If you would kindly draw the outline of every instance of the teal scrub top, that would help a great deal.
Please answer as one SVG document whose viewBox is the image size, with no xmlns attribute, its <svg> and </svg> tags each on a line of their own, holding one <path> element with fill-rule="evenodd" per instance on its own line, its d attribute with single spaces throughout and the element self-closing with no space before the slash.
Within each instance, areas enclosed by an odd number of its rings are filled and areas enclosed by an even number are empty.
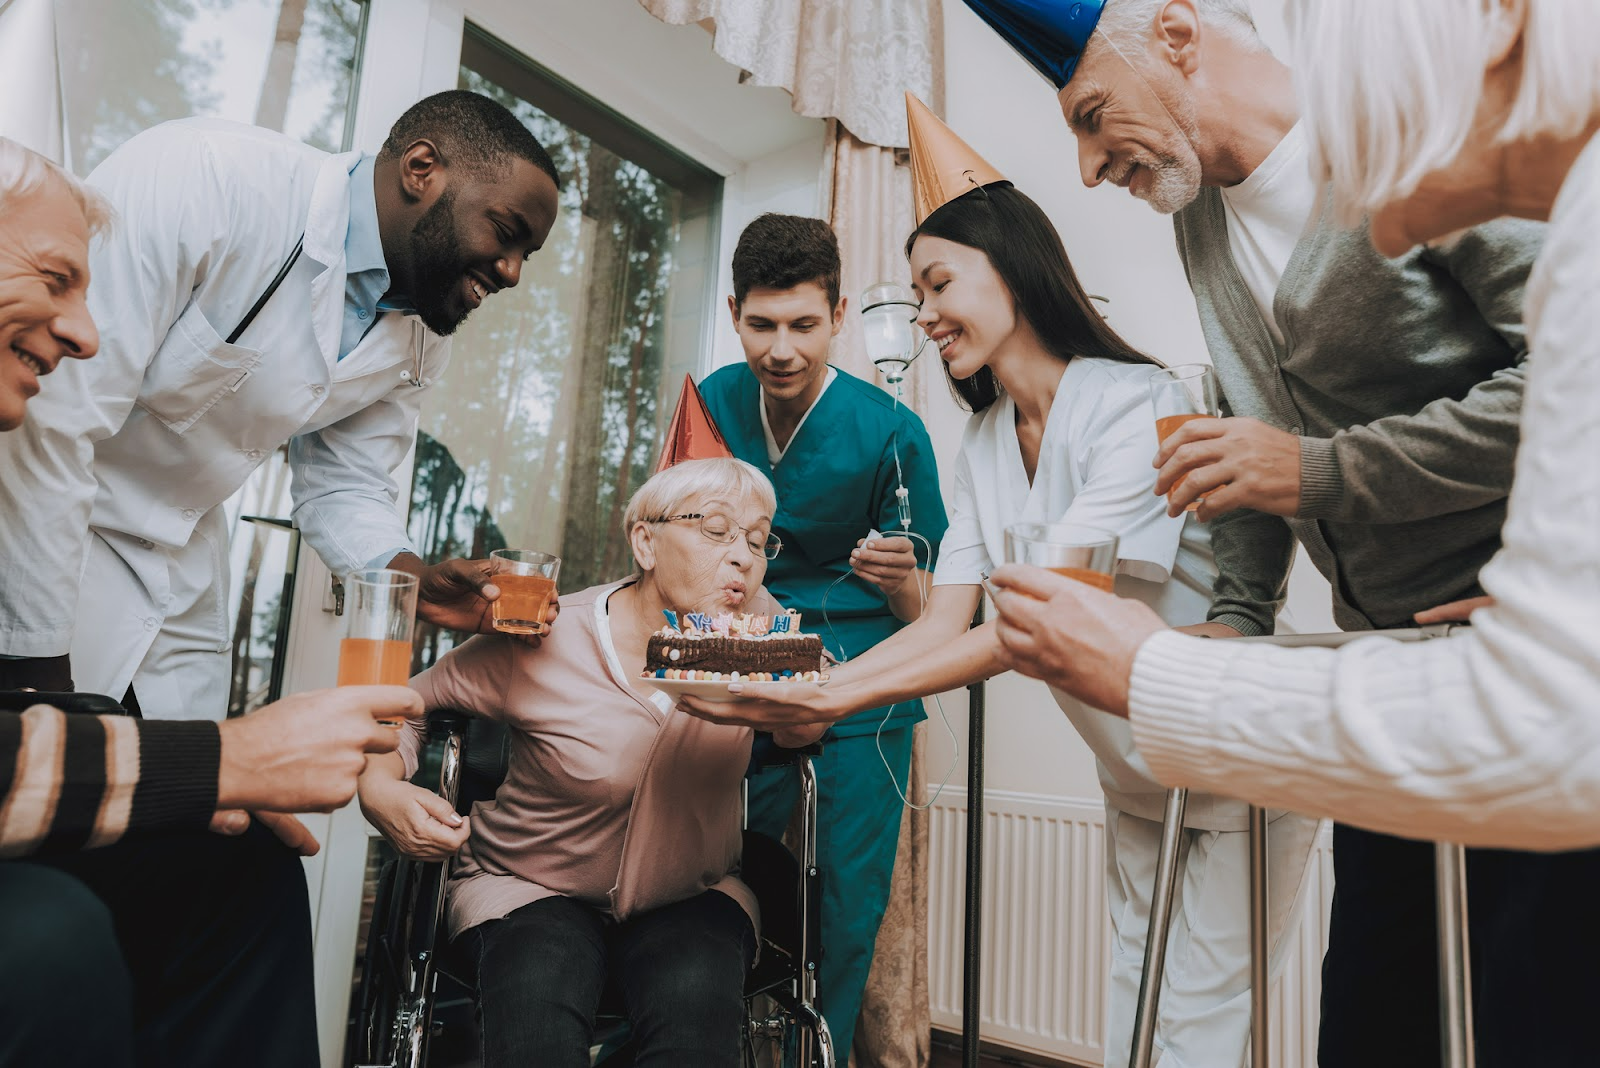
<svg viewBox="0 0 1600 1068">
<path fill-rule="evenodd" d="M 778 501 L 773 530 L 784 548 L 768 568 L 765 584 L 782 605 L 803 613 L 803 630 L 820 634 L 830 653 L 842 660 L 859 655 L 902 628 L 878 588 L 851 574 L 835 586 L 831 585 L 849 570 L 849 554 L 873 527 L 887 535 L 901 530 L 896 501 L 896 447 L 911 506 L 911 530 L 937 548 L 948 527 L 931 442 L 919 417 L 884 391 L 841 370 L 816 403 L 775 467 L 769 462 L 759 406 L 762 402 L 759 381 L 746 364 L 716 370 L 699 386 L 711 414 L 733 454 L 771 477 Z M 833 727 L 838 737 L 875 733 L 888 712 L 889 727 L 905 726 L 925 717 L 921 700 L 856 713 Z M 914 541 L 920 566 L 933 570 L 934 562 L 921 544 Z"/>
</svg>

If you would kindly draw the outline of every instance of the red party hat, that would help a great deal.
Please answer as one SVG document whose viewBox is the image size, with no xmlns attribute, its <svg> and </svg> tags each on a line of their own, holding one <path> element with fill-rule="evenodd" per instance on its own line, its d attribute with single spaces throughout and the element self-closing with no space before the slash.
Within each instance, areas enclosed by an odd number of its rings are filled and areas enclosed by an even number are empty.
<svg viewBox="0 0 1600 1068">
<path fill-rule="evenodd" d="M 656 469 L 656 473 L 685 460 L 719 458 L 733 458 L 733 454 L 726 444 L 691 376 L 686 374 L 682 391 L 671 423 L 667 430 L 664 446 Z"/>
</svg>

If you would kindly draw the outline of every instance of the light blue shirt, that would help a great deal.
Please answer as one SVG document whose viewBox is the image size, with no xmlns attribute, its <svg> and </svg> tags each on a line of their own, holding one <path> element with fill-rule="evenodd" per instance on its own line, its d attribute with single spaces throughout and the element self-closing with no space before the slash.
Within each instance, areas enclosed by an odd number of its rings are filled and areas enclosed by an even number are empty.
<svg viewBox="0 0 1600 1068">
<path fill-rule="evenodd" d="M 345 244 L 347 274 L 343 317 L 338 358 L 342 359 L 356 347 L 374 323 L 387 311 L 411 312 L 408 298 L 396 295 L 383 299 L 390 286 L 390 277 L 385 261 L 378 221 L 375 196 L 374 157 L 363 154 L 350 173 L 349 194 L 349 223 Z M 388 550 L 366 564 L 367 568 L 382 568 L 400 552 L 415 552 L 408 546 Z"/>
<path fill-rule="evenodd" d="M 377 215 L 374 178 L 375 158 L 364 153 L 350 173 L 349 194 L 349 224 L 345 243 L 346 277 L 344 311 L 338 356 L 341 360 L 356 347 L 371 327 L 385 311 L 412 312 L 408 298 L 393 294 L 388 301 L 383 299 L 390 287 L 390 276 L 386 265 Z"/>
</svg>

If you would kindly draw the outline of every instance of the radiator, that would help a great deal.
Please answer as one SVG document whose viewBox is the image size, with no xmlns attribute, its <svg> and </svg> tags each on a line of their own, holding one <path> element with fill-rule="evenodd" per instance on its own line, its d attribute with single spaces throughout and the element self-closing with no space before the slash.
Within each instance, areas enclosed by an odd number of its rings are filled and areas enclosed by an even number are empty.
<svg viewBox="0 0 1600 1068">
<path fill-rule="evenodd" d="M 983 918 L 982 1039 L 1017 1050 L 1086 1065 L 1102 1065 L 1104 985 L 1110 943 L 1103 889 L 1103 810 L 1100 801 L 989 790 L 986 794 Z M 965 791 L 947 786 L 930 813 L 929 969 L 933 1026 L 958 1033 L 961 1027 L 966 813 Z M 1314 1066 L 1322 952 L 1333 885 L 1330 841 L 1326 831 L 1319 841 L 1308 872 L 1305 907 L 1295 947 L 1273 992 L 1270 1024 L 1273 1068 L 1307 1068 Z"/>
</svg>

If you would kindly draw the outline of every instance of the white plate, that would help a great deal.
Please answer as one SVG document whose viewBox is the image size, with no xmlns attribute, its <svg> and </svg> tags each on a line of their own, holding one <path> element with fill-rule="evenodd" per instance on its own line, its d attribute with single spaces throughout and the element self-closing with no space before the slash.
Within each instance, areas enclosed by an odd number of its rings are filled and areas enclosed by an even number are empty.
<svg viewBox="0 0 1600 1068">
<path fill-rule="evenodd" d="M 733 683 L 726 681 L 692 680 L 649 677 L 640 680 L 650 686 L 673 697 L 694 696 L 713 703 L 736 703 L 743 699 L 760 697 L 762 689 L 790 684 L 786 682 L 741 682 L 742 694 L 731 694 L 728 688 Z M 825 684 L 826 679 L 814 685 Z"/>
</svg>

